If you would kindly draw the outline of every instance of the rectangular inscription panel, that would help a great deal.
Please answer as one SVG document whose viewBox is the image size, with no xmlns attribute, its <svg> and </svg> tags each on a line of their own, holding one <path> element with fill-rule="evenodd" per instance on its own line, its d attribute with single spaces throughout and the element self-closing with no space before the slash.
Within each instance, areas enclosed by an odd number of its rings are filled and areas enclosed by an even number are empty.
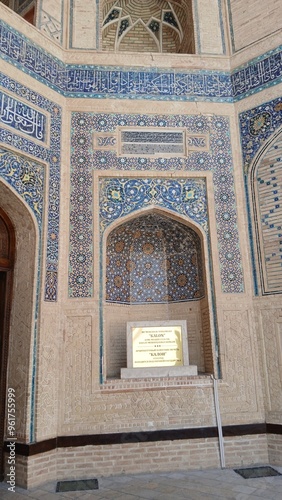
<svg viewBox="0 0 282 500">
<path fill-rule="evenodd" d="M 42 113 L 29 105 L 18 100 L 11 96 L 0 91 L 0 112 L 1 122 L 6 125 L 25 135 L 42 142 L 47 142 L 47 117 Z"/>
<path fill-rule="evenodd" d="M 175 366 L 183 366 L 182 331 L 182 327 L 179 325 L 170 325 L 166 326 L 153 326 L 133 327 L 132 330 L 133 368 L 152 367 Z"/>
<path fill-rule="evenodd" d="M 131 156 L 129 155 L 138 156 L 163 156 L 167 157 L 184 156 L 186 155 L 186 142 L 185 137 L 186 131 L 183 129 L 176 130 L 178 131 L 163 128 L 162 130 L 145 128 L 141 130 L 127 129 L 119 129 L 120 141 L 119 155 L 124 156 Z"/>
</svg>

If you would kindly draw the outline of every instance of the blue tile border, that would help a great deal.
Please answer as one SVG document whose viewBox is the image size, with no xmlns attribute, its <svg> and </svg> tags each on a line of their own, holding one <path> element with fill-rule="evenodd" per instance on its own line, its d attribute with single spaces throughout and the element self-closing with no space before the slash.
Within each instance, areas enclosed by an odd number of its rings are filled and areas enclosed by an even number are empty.
<svg viewBox="0 0 282 500">
<path fill-rule="evenodd" d="M 223 54 L 226 54 L 226 50 L 225 33 L 223 18 L 223 15 L 221 5 L 221 0 L 218 0 L 218 8 L 220 24 L 221 38 L 222 44 L 222 48 Z"/>
<path fill-rule="evenodd" d="M 58 105 L 0 72 L 0 85 L 12 95 L 17 96 L 25 102 L 37 106 L 49 114 L 50 118 L 50 144 L 49 148 L 32 141 L 32 138 L 26 138 L 18 135 L 15 130 L 10 130 L 0 127 L 0 137 L 2 148 L 10 146 L 19 152 L 15 153 L 8 149 L 4 150 L 9 154 L 19 158 L 18 163 L 22 165 L 22 173 L 25 168 L 27 176 L 8 178 L 6 179 L 19 193 L 25 200 L 33 211 L 38 222 L 40 239 L 39 244 L 39 257 L 37 274 L 34 340 L 32 348 L 33 355 L 32 360 L 31 412 L 30 429 L 30 442 L 34 441 L 36 375 L 37 367 L 37 322 L 41 284 L 41 277 L 43 257 L 42 252 L 42 242 L 43 192 L 43 177 L 45 177 L 45 167 L 38 171 L 38 160 L 49 164 L 49 176 L 48 195 L 46 200 L 45 207 L 48 212 L 47 243 L 47 248 L 45 261 L 46 273 L 44 301 L 53 302 L 57 301 L 58 293 L 58 269 L 59 235 L 60 187 L 61 126 L 62 122 L 62 110 Z M 31 156 L 35 160 L 23 159 L 25 154 Z M 32 168 L 32 164 L 37 165 L 36 173 Z M 3 167 L 0 174 L 5 178 Z"/>
<path fill-rule="evenodd" d="M 127 171 L 141 172 L 144 178 L 146 171 L 175 172 L 181 178 L 181 171 L 212 171 L 215 189 L 217 232 L 219 243 L 219 257 L 222 289 L 222 293 L 242 293 L 244 289 L 243 274 L 237 225 L 230 132 L 229 118 L 221 116 L 208 117 L 203 115 L 154 115 L 95 113 L 74 113 L 72 115 L 71 164 L 70 236 L 69 275 L 69 297 L 74 298 L 91 297 L 93 293 L 93 223 L 92 216 L 93 194 L 93 170 L 104 172 L 110 168 L 120 172 L 125 176 Z M 160 132 L 167 129 L 187 128 L 188 133 L 207 133 L 210 138 L 210 151 L 193 151 L 185 158 L 174 157 L 170 158 L 123 157 L 118 156 L 114 145 L 114 150 L 93 149 L 93 134 L 108 133 L 113 134 L 119 126 L 129 125 L 142 131 L 142 127 L 160 127 Z M 120 204 L 120 211 L 124 207 Z"/>
<path fill-rule="evenodd" d="M 27 38 L 11 28 L 1 20 L 0 25 L 0 49 L 2 58 L 66 97 L 109 98 L 144 99 L 159 100 L 182 100 L 189 101 L 204 100 L 214 102 L 234 102 L 282 81 L 281 47 L 259 57 L 232 72 L 202 70 L 198 71 L 184 71 L 160 69 L 132 68 L 127 70 L 117 67 L 107 67 L 91 65 L 66 65 L 61 61 L 36 45 Z"/>
</svg>

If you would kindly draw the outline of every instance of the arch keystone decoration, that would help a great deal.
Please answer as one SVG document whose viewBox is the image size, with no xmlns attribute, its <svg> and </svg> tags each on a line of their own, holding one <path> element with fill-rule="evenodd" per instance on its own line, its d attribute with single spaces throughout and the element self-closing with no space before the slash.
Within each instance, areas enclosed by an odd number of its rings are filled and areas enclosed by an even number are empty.
<svg viewBox="0 0 282 500">
<path fill-rule="evenodd" d="M 189 0 L 171 1 L 163 0 L 151 0 L 147 1 L 141 0 L 118 0 L 115 2 L 108 2 L 107 0 L 102 3 L 103 18 L 101 27 L 102 37 L 102 50 L 137 52 L 189 53 L 195 53 L 194 30 L 193 25 L 192 2 Z"/>
</svg>

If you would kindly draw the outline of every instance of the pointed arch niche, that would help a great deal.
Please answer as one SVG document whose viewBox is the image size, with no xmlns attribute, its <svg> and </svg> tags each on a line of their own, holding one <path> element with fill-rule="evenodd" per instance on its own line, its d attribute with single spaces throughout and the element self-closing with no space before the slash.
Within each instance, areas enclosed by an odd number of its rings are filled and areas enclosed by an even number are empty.
<svg viewBox="0 0 282 500">
<path fill-rule="evenodd" d="M 39 234 L 35 218 L 26 203 L 4 180 L 0 178 L 0 206 L 12 228 L 12 237 L 15 241 L 14 246 L 15 250 L 13 261 L 13 281 L 11 301 L 7 306 L 9 311 L 9 322 L 5 324 L 4 354 L 2 370 L 6 372 L 2 375 L 3 392 L 9 387 L 14 389 L 16 393 L 17 410 L 16 431 L 19 442 L 28 442 L 30 438 L 30 427 L 31 413 L 30 415 L 32 376 L 32 350 L 34 337 L 37 277 L 37 269 L 39 238 Z"/>
<path fill-rule="evenodd" d="M 190 364 L 197 365 L 199 373 L 214 373 L 213 354 L 209 307 L 206 262 L 204 238 L 199 228 L 161 209 L 152 209 L 138 212 L 108 230 L 105 236 L 105 257 L 103 318 L 105 365 L 106 378 L 119 378 L 121 368 L 126 367 L 126 322 L 143 321 L 152 321 L 183 320 L 187 321 L 189 360 Z"/>
<path fill-rule="evenodd" d="M 261 147 L 250 169 L 248 184 L 250 191 L 251 202 L 250 207 L 250 213 L 253 229 L 251 236 L 252 259 L 254 268 L 255 288 L 257 294 L 268 295 L 278 294 L 282 293 L 282 178 L 282 127 Z M 259 283 L 257 283 L 257 277 L 259 277 Z"/>
</svg>

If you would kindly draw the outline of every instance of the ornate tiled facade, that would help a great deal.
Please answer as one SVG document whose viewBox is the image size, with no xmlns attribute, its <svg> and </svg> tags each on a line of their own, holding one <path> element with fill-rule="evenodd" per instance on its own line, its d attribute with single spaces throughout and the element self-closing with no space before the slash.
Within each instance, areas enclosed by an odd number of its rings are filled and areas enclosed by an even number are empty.
<svg viewBox="0 0 282 500">
<path fill-rule="evenodd" d="M 49 188 L 48 211 L 48 226 L 46 268 L 45 301 L 57 301 L 58 266 L 59 226 L 60 184 L 61 127 L 61 108 L 56 104 L 18 82 L 1 74 L 1 84 L 3 89 L 10 94 L 2 93 L 2 102 L 7 103 L 12 107 L 9 113 L 10 123 L 7 117 L 7 106 L 3 112 L 3 123 L 6 127 L 0 127 L 0 138 L 2 143 L 32 157 L 49 164 Z M 49 147 L 41 145 L 42 139 L 46 139 L 47 119 L 49 128 L 50 140 Z M 27 197 L 26 202 L 32 207 L 32 200 Z M 38 112 L 34 106 L 39 107 L 44 113 Z M 20 136 L 16 131 L 21 133 Z"/>
<path fill-rule="evenodd" d="M 279 170 L 281 165 L 281 151 L 279 145 L 279 129 L 281 132 L 282 118 L 282 98 L 277 98 L 240 114 L 240 124 L 242 151 L 244 161 L 245 187 L 249 224 L 249 232 L 251 249 L 254 289 L 257 296 L 260 288 L 264 293 L 279 293 L 282 289 L 281 281 L 279 277 L 280 248 L 281 229 L 280 204 L 281 186 Z M 268 231 L 272 232 L 273 245 L 266 250 L 263 242 Z M 272 153 L 268 151 L 268 146 L 272 138 Z M 260 161 L 264 163 L 257 169 Z M 270 155 L 271 161 L 266 159 Z M 274 277 L 270 277 L 274 270 Z M 256 214 L 253 219 L 253 212 Z"/>
<path fill-rule="evenodd" d="M 250 18 L 244 19 L 243 0 L 175 0 L 155 19 L 146 20 L 148 33 L 161 42 L 161 25 L 174 30 L 179 40 L 183 24 L 180 12 L 182 5 L 193 7 L 195 54 L 183 47 L 171 55 L 103 50 L 103 35 L 127 2 L 80 0 L 37 0 L 35 28 L 1 4 L 0 55 L 2 61 L 1 88 L 0 168 L 3 181 L 1 207 L 16 229 L 15 292 L 12 299 L 8 375 L 8 387 L 16 387 L 18 410 L 17 478 L 26 487 L 38 482 L 91 474 L 101 469 L 118 443 L 118 460 L 107 467 L 106 473 L 133 472 L 128 456 L 138 448 L 138 462 L 145 472 L 150 466 L 162 470 L 162 440 L 175 439 L 174 468 L 183 466 L 175 431 L 185 446 L 189 443 L 188 466 L 208 467 L 209 439 L 217 436 L 213 389 L 218 389 L 225 436 L 231 431 L 235 452 L 229 462 L 247 465 L 267 455 L 267 428 L 281 433 L 281 279 L 281 112 L 281 50 L 275 18 L 277 0 L 245 2 Z M 126 365 L 126 323 L 132 321 L 164 321 L 181 319 L 187 322 L 190 363 L 198 365 L 198 376 L 164 377 L 122 380 L 120 368 Z M 259 4 L 272 22 L 257 23 L 249 8 Z M 129 34 L 130 21 L 124 17 L 115 30 L 121 43 Z M 258 423 L 262 431 L 258 440 L 245 439 L 248 460 L 241 453 L 242 434 L 256 433 Z M 149 465 L 146 456 L 148 438 L 156 452 Z M 193 460 L 194 443 L 202 449 L 198 463 Z M 209 456 L 218 465 L 218 443 Z M 257 454 L 262 436 L 266 454 Z M 228 6 L 234 22 L 229 27 Z M 88 461 L 87 456 L 90 441 L 93 449 Z M 233 52 L 229 28 L 234 34 Z M 23 5 L 30 0 L 22 0 L 12 4 Z M 275 453 L 281 463 L 281 449 Z"/>
<path fill-rule="evenodd" d="M 244 112 L 239 115 L 242 150 L 245 174 L 247 174 L 250 166 L 256 155 L 259 150 L 271 136 L 282 124 L 282 97 L 278 98 L 255 107 Z"/>
<path fill-rule="evenodd" d="M 93 66 L 66 65 L 61 61 L 32 43 L 25 37 L 1 22 L 0 27 L 0 46 L 2 58 L 18 66 L 25 72 L 62 94 L 69 97 L 110 98 L 149 99 L 166 100 L 205 100 L 219 102 L 231 102 L 248 96 L 270 86 L 280 83 L 282 70 L 281 59 L 281 47 L 265 55 L 230 73 L 214 71 L 175 71 L 155 69 L 150 70 L 131 68 L 127 70 L 120 68 L 112 68 Z"/>
<path fill-rule="evenodd" d="M 106 286 L 106 301 L 129 304 L 140 303 L 162 303 L 187 301 L 200 299 L 204 296 L 203 275 L 200 238 L 194 231 L 187 227 L 160 215 L 152 214 L 138 217 L 131 222 L 126 223 L 111 232 L 107 241 Z"/>
<path fill-rule="evenodd" d="M 225 117 L 217 116 L 212 117 L 179 115 L 141 115 L 72 113 L 72 166 L 71 181 L 72 185 L 71 208 L 70 257 L 70 271 L 69 292 L 71 297 L 91 297 L 93 292 L 92 285 L 93 281 L 92 214 L 93 185 L 92 170 L 105 171 L 111 169 L 143 173 L 139 179 L 132 180 L 131 210 L 140 208 L 148 203 L 162 206 L 200 221 L 200 215 L 205 202 L 203 196 L 189 197 L 181 179 L 181 172 L 212 171 L 214 175 L 216 210 L 218 228 L 219 250 L 222 285 L 222 290 L 226 293 L 241 293 L 244 288 L 238 235 L 236 224 L 237 217 L 235 203 L 234 187 L 230 141 L 229 122 Z M 159 127 L 160 132 L 170 128 L 186 128 L 189 134 L 209 134 L 210 151 L 193 151 L 186 157 L 174 157 L 170 158 L 146 156 L 132 157 L 118 156 L 115 141 L 109 151 L 107 142 L 104 149 L 93 150 L 93 134 L 115 134 L 118 127 L 128 127 L 129 125 L 140 132 L 145 127 Z M 146 179 L 145 171 L 157 171 L 163 172 L 178 171 L 178 178 L 171 180 L 159 179 L 156 185 L 156 196 L 151 194 L 152 190 L 146 190 L 146 182 L 149 186 L 152 180 Z M 120 216 L 128 211 L 126 198 L 114 199 L 114 194 L 111 203 L 113 203 L 112 212 L 118 211 Z M 112 186 L 116 184 L 118 193 L 121 180 L 117 178 L 111 180 Z M 101 199 L 101 211 L 105 199 Z M 184 195 L 186 204 L 181 203 Z M 143 185 L 138 195 L 138 188 Z M 147 199 L 143 192 L 148 193 Z M 193 207 L 190 212 L 188 208 L 189 206 Z M 107 220 L 102 212 L 102 218 Z M 206 228 L 209 222 L 206 218 Z"/>
<path fill-rule="evenodd" d="M 114 221 L 127 215 L 138 211 L 142 208 L 154 206 L 160 208 L 164 208 L 188 218 L 201 226 L 206 233 L 208 233 L 208 222 L 207 203 L 206 184 L 204 179 L 190 179 L 148 178 L 136 178 L 132 179 L 126 177 L 122 178 L 101 178 L 99 188 L 100 196 L 100 230 L 102 232 Z"/>
<path fill-rule="evenodd" d="M 233 93 L 233 97 L 235 101 L 245 98 L 259 91 L 272 86 L 276 83 L 280 83 L 282 75 L 282 56 L 281 47 L 277 48 L 278 49 L 273 50 L 266 54 L 259 57 L 240 68 L 239 68 L 232 72 L 231 78 Z"/>
</svg>

